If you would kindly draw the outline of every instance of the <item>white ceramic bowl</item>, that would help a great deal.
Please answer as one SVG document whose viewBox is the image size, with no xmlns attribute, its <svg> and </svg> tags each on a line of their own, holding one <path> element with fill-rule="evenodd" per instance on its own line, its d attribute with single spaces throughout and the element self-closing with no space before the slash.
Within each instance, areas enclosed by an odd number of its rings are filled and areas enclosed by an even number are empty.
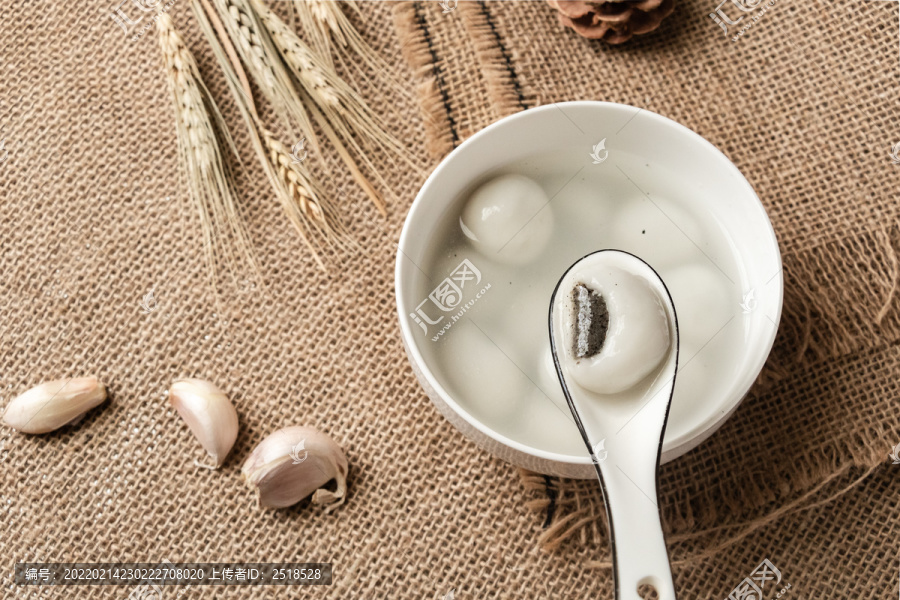
<svg viewBox="0 0 900 600">
<path fill-rule="evenodd" d="M 401 234 L 395 274 L 396 297 L 402 339 L 413 369 L 427 394 L 440 411 L 464 435 L 497 456 L 519 466 L 550 475 L 590 478 L 596 476 L 586 452 L 581 456 L 549 452 L 501 435 L 468 412 L 441 384 L 422 355 L 420 344 L 428 342 L 411 315 L 421 301 L 417 278 L 424 276 L 419 266 L 428 256 L 443 214 L 473 182 L 509 164 L 542 153 L 587 148 L 606 138 L 608 149 L 626 152 L 684 175 L 691 183 L 689 211 L 710 211 L 728 235 L 738 258 L 742 290 L 754 290 L 753 310 L 743 316 L 747 344 L 728 392 L 720 397 L 704 399 L 704 407 L 676 432 L 667 430 L 661 458 L 662 463 L 682 455 L 705 440 L 733 413 L 761 370 L 773 344 L 782 307 L 783 291 L 780 254 L 772 226 L 758 197 L 742 174 L 717 148 L 692 131 L 660 115 L 630 106 L 603 102 L 584 101 L 548 105 L 518 113 L 494 123 L 467 140 L 442 161 L 426 181 L 412 205 Z M 636 176 L 636 185 L 642 186 L 642 178 L 653 178 L 656 171 L 648 169 Z"/>
</svg>

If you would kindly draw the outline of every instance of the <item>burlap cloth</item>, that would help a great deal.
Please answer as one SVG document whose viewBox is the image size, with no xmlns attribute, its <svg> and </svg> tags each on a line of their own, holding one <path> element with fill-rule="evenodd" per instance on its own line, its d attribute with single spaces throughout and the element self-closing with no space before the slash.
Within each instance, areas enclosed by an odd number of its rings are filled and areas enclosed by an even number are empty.
<svg viewBox="0 0 900 600">
<path fill-rule="evenodd" d="M 358 252 L 333 257 L 330 274 L 319 272 L 274 201 L 186 1 L 172 10 L 238 138 L 245 164 L 238 184 L 266 286 L 222 298 L 227 314 L 219 314 L 205 279 L 199 230 L 177 159 L 172 113 L 154 31 L 131 43 L 109 17 L 114 2 L 5 3 L 0 24 L 0 158 L 0 384 L 4 401 L 42 380 L 95 372 L 109 385 L 112 401 L 81 424 L 57 434 L 34 438 L 0 429 L 0 557 L 4 597 L 27 597 L 10 583 L 15 561 L 333 561 L 336 581 L 330 588 L 202 588 L 181 597 L 443 598 L 453 589 L 456 598 L 610 598 L 612 585 L 600 494 L 596 485 L 520 473 L 468 443 L 438 415 L 416 383 L 398 338 L 392 282 L 395 242 L 408 207 L 429 169 L 460 141 L 501 116 L 538 104 L 577 99 L 601 99 L 641 106 L 680 121 L 720 147 L 746 175 L 767 207 L 784 252 L 786 298 L 780 336 L 761 381 L 726 425 L 702 446 L 663 468 L 659 486 L 676 582 L 682 598 L 723 598 L 766 557 L 792 585 L 789 597 L 896 597 L 898 468 L 886 456 L 900 438 L 895 409 L 900 371 L 896 190 L 900 172 L 887 155 L 897 133 L 897 8 L 892 2 L 777 2 L 735 43 L 709 17 L 714 1 L 682 1 L 658 32 L 618 48 L 584 40 L 561 28 L 544 2 L 464 3 L 446 14 L 437 3 L 365 3 L 356 23 L 387 60 L 398 86 L 352 77 L 387 125 L 422 160 L 420 173 L 382 163 L 395 195 L 387 220 L 381 217 L 327 152 L 317 168 L 361 247 Z M 238 477 L 240 461 L 271 429 L 290 424 L 311 424 L 331 434 L 345 448 L 352 466 L 349 502 L 329 516 L 310 506 L 261 513 Z M 177 376 L 209 377 L 234 398 L 242 425 L 235 451 L 220 472 L 194 469 L 200 450 L 163 395 Z M 54 588 L 28 597 L 125 598 L 127 587 Z M 152 288 L 159 306 L 143 314 L 140 299 Z"/>
</svg>

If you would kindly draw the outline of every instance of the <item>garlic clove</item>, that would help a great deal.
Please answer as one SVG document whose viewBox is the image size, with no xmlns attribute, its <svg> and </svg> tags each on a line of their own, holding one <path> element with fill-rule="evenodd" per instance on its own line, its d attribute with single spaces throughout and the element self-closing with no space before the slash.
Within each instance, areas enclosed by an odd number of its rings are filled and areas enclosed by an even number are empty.
<svg viewBox="0 0 900 600">
<path fill-rule="evenodd" d="M 331 437 L 311 427 L 291 426 L 276 431 L 264 439 L 247 458 L 242 468 L 242 475 L 246 483 L 257 491 L 259 506 L 267 508 L 281 508 L 290 506 L 312 495 L 312 503 L 326 506 L 325 511 L 329 512 L 344 502 L 347 489 L 348 462 L 341 448 Z M 333 479 L 337 482 L 335 492 L 323 487 Z"/>
<path fill-rule="evenodd" d="M 215 469 L 221 466 L 233 446 L 238 434 L 238 417 L 235 409 L 225 394 L 210 382 L 198 379 L 182 379 L 174 382 L 171 387 L 169 397 L 170 402 L 209 455 L 213 464 L 207 465 L 194 461 L 199 466 Z"/>
<path fill-rule="evenodd" d="M 7 407 L 3 415 L 3 421 L 12 428 L 25 433 L 37 434 L 50 432 L 78 420 L 89 410 L 104 402 L 107 397 L 106 388 L 95 376 L 77 378 L 63 379 L 46 382 L 32 388 L 13 399 Z"/>
</svg>

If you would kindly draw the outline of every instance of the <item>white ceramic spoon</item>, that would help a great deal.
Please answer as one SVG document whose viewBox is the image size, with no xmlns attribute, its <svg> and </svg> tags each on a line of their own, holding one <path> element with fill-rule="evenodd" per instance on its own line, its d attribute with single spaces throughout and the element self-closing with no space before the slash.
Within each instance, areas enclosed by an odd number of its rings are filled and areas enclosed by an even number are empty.
<svg viewBox="0 0 900 600">
<path fill-rule="evenodd" d="M 555 367 L 569 406 L 592 459 L 601 485 L 606 507 L 615 577 L 615 596 L 617 600 L 639 599 L 639 586 L 649 584 L 656 588 L 661 600 L 672 600 L 676 598 L 659 512 L 657 494 L 657 470 L 678 364 L 678 327 L 671 296 L 659 275 L 640 258 L 620 250 L 602 250 L 586 256 L 571 266 L 561 278 L 552 296 L 550 310 L 550 337 Z M 566 310 L 572 309 L 571 292 L 584 276 L 585 269 L 614 266 L 646 280 L 649 293 L 656 293 L 666 313 L 670 344 L 660 366 L 632 389 L 612 395 L 599 394 L 583 387 L 575 381 L 566 365 L 572 354 L 571 315 L 567 320 Z M 612 332 L 614 316 L 611 311 L 609 327 Z"/>
</svg>

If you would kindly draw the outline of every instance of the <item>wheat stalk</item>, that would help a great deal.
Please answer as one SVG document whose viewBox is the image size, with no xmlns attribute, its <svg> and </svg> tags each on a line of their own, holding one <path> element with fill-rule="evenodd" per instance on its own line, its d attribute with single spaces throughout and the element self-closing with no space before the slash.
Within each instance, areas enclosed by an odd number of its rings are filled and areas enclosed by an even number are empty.
<svg viewBox="0 0 900 600">
<path fill-rule="evenodd" d="M 209 0 L 193 0 L 192 7 L 204 34 L 209 42 L 220 65 L 240 111 L 247 124 L 257 156 L 267 175 L 279 201 L 296 229 L 312 253 L 318 265 L 324 269 L 324 265 L 319 256 L 314 241 L 319 233 L 327 241 L 341 246 L 350 245 L 352 241 L 333 207 L 321 200 L 322 195 L 309 173 L 301 163 L 296 162 L 285 146 L 262 124 L 254 103 L 248 81 L 232 44 L 219 17 L 209 4 Z"/>
<path fill-rule="evenodd" d="M 221 147 L 226 145 L 237 154 L 234 144 L 223 118 L 201 77 L 195 60 L 168 14 L 159 12 L 156 22 L 170 90 L 175 110 L 176 131 L 180 156 L 185 169 L 190 196 L 199 215 L 210 278 L 215 285 L 218 265 L 221 259 L 234 268 L 236 259 L 230 242 L 234 243 L 242 257 L 255 269 L 255 263 L 240 216 L 231 172 L 223 159 Z"/>
</svg>

